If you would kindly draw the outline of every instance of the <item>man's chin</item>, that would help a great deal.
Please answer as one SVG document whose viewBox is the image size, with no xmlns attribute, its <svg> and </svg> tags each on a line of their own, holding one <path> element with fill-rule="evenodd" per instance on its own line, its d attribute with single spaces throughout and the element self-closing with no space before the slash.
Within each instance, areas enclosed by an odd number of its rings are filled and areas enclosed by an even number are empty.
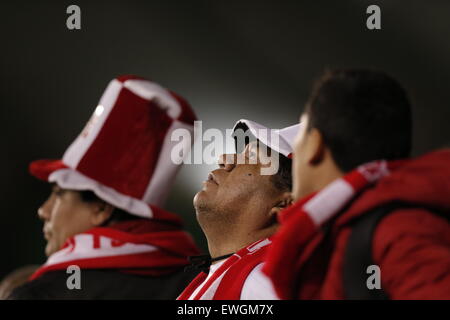
<svg viewBox="0 0 450 320">
<path fill-rule="evenodd" d="M 48 258 L 50 256 L 57 251 L 57 249 L 55 249 L 55 247 L 52 243 L 48 242 L 45 249 L 45 253 Z"/>
<path fill-rule="evenodd" d="M 204 189 L 202 190 L 201 190 L 194 196 L 193 203 L 195 210 L 198 212 L 210 207 L 212 198 L 213 195 L 209 192 Z"/>
<path fill-rule="evenodd" d="M 200 190 L 200 191 L 196 193 L 193 199 L 193 203 L 195 209 L 196 208 L 205 200 L 206 196 L 206 191 L 204 190 Z"/>
</svg>

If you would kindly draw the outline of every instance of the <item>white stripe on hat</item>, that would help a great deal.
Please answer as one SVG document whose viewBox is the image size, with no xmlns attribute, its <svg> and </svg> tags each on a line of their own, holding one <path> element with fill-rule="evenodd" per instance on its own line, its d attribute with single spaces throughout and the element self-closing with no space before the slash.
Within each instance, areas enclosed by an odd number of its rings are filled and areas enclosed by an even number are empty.
<svg viewBox="0 0 450 320">
<path fill-rule="evenodd" d="M 75 168 L 77 167 L 80 161 L 84 156 L 98 135 L 115 104 L 118 96 L 122 88 L 122 83 L 115 79 L 109 83 L 109 84 L 101 98 L 99 104 L 83 130 L 65 152 L 62 159 L 64 163 L 70 167 Z"/>
<path fill-rule="evenodd" d="M 153 218 L 153 213 L 149 205 L 143 201 L 120 193 L 82 174 L 75 170 L 69 168 L 67 169 L 63 169 L 57 170 L 50 175 L 48 181 L 57 183 L 61 188 L 75 190 L 91 190 L 101 199 L 117 207 L 135 215 L 146 218 Z"/>
<path fill-rule="evenodd" d="M 171 153 L 174 146 L 180 143 L 184 143 L 183 148 L 183 155 L 186 157 L 191 147 L 191 141 L 186 139 L 181 142 L 176 141 L 172 141 L 171 137 L 173 130 L 183 128 L 189 131 L 192 137 L 194 127 L 183 122 L 176 120 L 170 126 L 164 139 L 163 145 L 159 154 L 159 157 L 150 182 L 144 194 L 143 199 L 146 202 L 158 206 L 162 206 L 166 199 L 170 190 L 170 186 L 172 185 L 177 173 L 180 168 L 180 164 L 175 164 L 171 158 Z"/>
</svg>

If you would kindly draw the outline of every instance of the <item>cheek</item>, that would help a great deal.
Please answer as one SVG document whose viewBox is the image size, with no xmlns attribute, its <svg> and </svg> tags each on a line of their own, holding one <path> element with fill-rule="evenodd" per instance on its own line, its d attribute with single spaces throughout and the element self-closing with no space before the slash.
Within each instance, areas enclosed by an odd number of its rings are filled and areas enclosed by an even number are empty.
<svg viewBox="0 0 450 320">
<path fill-rule="evenodd" d="M 298 137 L 295 143 L 294 148 L 294 158 L 298 158 L 299 156 L 303 154 L 303 139 L 300 137 Z"/>
<path fill-rule="evenodd" d="M 84 231 L 89 228 L 90 224 L 88 214 L 81 208 L 77 206 L 69 201 L 59 201 L 59 203 L 55 204 L 55 208 L 53 213 L 51 222 L 53 231 L 55 233 L 56 239 L 63 242 L 69 238 L 76 234 Z"/>
<path fill-rule="evenodd" d="M 49 221 L 50 225 L 52 226 L 53 232 L 61 232 L 64 228 L 64 226 L 68 224 L 70 219 L 70 208 L 65 201 L 60 199 L 56 199 L 55 202 L 53 209 L 52 208 L 51 218 Z"/>
<path fill-rule="evenodd" d="M 221 193 L 221 197 L 240 201 L 251 198 L 253 196 L 261 192 L 263 188 L 266 184 L 266 180 L 270 179 L 270 176 L 261 176 L 259 171 L 261 167 L 254 165 L 248 165 L 250 166 L 243 167 L 238 170 L 231 172 L 230 175 L 226 181 L 226 188 L 222 188 L 220 191 Z"/>
<path fill-rule="evenodd" d="M 51 236 L 49 239 L 46 249 L 47 256 L 48 255 L 58 250 L 59 250 L 67 238 L 68 230 L 67 232 L 67 227 L 70 226 L 69 213 L 63 201 L 56 199 L 54 206 L 51 213 L 51 217 L 47 224 L 50 226 Z"/>
<path fill-rule="evenodd" d="M 298 159 L 294 158 L 293 165 L 293 192 L 294 200 L 298 200 L 304 196 L 305 196 L 306 190 L 308 189 L 307 185 L 310 180 L 310 168 L 306 162 L 305 159 L 300 156 Z"/>
<path fill-rule="evenodd" d="M 294 188 L 295 190 L 298 186 L 300 182 L 300 178 L 302 175 L 302 165 L 300 161 L 294 161 L 293 166 L 293 182 Z"/>
<path fill-rule="evenodd" d="M 299 140 L 298 138 L 294 147 L 293 164 L 293 169 L 297 170 L 302 167 L 306 166 L 307 162 L 308 153 L 307 150 L 307 143 L 304 135 L 300 135 Z"/>
</svg>

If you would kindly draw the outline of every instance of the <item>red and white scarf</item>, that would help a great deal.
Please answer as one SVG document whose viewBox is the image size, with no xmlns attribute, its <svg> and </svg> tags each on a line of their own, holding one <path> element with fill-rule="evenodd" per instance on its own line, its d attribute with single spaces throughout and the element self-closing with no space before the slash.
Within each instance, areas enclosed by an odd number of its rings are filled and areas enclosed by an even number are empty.
<svg viewBox="0 0 450 320">
<path fill-rule="evenodd" d="M 241 295 L 242 289 L 248 276 L 255 267 L 262 262 L 267 249 L 271 243 L 270 239 L 266 238 L 258 241 L 240 250 L 224 261 L 222 265 L 208 278 L 207 274 L 202 272 L 196 277 L 180 295 L 176 300 L 239 300 Z M 192 297 L 197 288 L 202 286 L 200 290 Z"/>
<path fill-rule="evenodd" d="M 295 285 L 295 279 L 297 259 L 308 242 L 320 231 L 322 226 L 337 214 L 361 191 L 389 174 L 391 170 L 404 163 L 404 161 L 387 162 L 382 160 L 368 163 L 357 168 L 343 177 L 336 180 L 320 191 L 304 198 L 282 212 L 279 217 L 281 227 L 273 239 L 273 243 L 266 257 L 266 261 L 263 271 L 272 281 L 278 295 L 283 299 L 290 299 L 294 297 Z"/>
<path fill-rule="evenodd" d="M 141 219 L 118 223 L 110 227 L 98 227 L 77 235 L 67 240 L 62 249 L 51 255 L 45 264 L 40 267 L 29 279 L 33 280 L 50 271 L 65 270 L 71 265 L 76 265 L 83 269 L 114 269 L 124 272 L 157 276 L 171 273 L 189 264 L 187 257 L 198 254 L 199 252 L 193 240 L 189 234 L 182 230 L 180 226 L 148 219 Z"/>
</svg>

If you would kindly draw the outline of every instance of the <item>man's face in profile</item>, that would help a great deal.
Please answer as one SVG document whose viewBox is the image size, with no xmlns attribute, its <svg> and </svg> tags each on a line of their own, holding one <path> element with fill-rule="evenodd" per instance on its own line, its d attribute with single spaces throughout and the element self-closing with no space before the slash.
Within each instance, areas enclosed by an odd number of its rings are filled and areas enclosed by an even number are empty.
<svg viewBox="0 0 450 320">
<path fill-rule="evenodd" d="M 68 238 L 85 231 L 95 226 L 93 222 L 95 215 L 96 205 L 82 201 L 80 194 L 78 191 L 64 189 L 55 184 L 52 188 L 51 194 L 38 210 L 38 216 L 44 222 L 43 231 L 47 244 L 45 250 L 46 255 L 49 256 L 59 250 Z"/>
<path fill-rule="evenodd" d="M 273 206 L 277 197 L 282 191 L 276 189 L 273 183 L 273 175 L 261 175 L 261 169 L 271 165 L 270 160 L 267 162 L 267 150 L 260 148 L 257 141 L 253 141 L 247 145 L 241 154 L 235 154 L 221 155 L 219 158 L 219 168 L 210 173 L 207 180 L 203 184 L 203 189 L 198 192 L 194 198 L 194 205 L 197 210 L 198 220 L 202 226 L 203 215 L 208 215 L 219 214 L 223 216 L 216 218 L 230 221 L 233 219 L 227 219 L 239 213 L 241 208 L 251 205 L 254 201 L 260 204 L 266 204 L 268 212 Z"/>
</svg>

